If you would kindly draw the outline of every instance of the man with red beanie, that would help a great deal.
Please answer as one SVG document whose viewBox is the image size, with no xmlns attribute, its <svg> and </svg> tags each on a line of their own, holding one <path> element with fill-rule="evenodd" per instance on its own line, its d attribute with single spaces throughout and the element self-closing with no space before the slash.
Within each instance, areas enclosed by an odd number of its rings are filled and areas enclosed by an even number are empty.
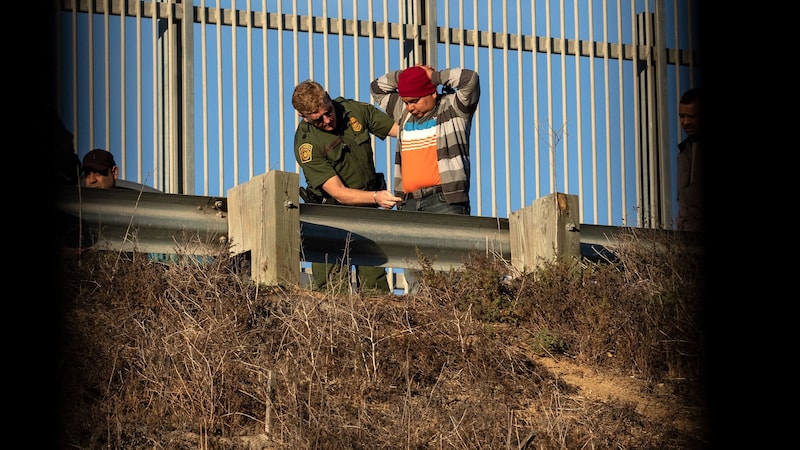
<svg viewBox="0 0 800 450">
<path fill-rule="evenodd" d="M 398 142 L 395 157 L 393 186 L 396 194 L 404 200 L 396 207 L 400 210 L 470 215 L 470 136 L 473 116 L 477 108 L 480 95 L 480 84 L 477 72 L 463 68 L 453 68 L 436 71 L 431 66 L 419 64 L 404 70 L 393 71 L 379 77 L 369 85 L 373 99 L 399 126 Z M 413 270 L 404 270 L 409 293 L 415 293 L 420 288 Z M 436 88 L 442 84 L 441 92 Z"/>
</svg>

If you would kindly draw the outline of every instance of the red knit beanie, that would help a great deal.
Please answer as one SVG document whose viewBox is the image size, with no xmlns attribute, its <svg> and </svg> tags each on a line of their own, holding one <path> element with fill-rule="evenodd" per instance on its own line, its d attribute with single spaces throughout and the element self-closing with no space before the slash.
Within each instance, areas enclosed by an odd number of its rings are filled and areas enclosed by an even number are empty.
<svg viewBox="0 0 800 450">
<path fill-rule="evenodd" d="M 398 92 L 401 97 L 423 97 L 431 94 L 436 91 L 436 86 L 432 84 L 425 70 L 420 67 L 415 66 L 406 69 L 401 72 L 398 78 Z"/>
</svg>

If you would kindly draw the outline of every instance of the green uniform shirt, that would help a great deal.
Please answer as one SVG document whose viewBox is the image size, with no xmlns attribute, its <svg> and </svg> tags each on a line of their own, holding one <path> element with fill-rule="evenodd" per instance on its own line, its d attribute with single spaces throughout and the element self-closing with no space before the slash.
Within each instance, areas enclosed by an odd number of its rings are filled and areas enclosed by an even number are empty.
<svg viewBox="0 0 800 450">
<path fill-rule="evenodd" d="M 346 186 L 354 189 L 369 190 L 378 188 L 370 133 L 384 140 L 395 123 L 390 117 L 371 104 L 339 97 L 332 101 L 337 119 L 337 129 L 332 132 L 323 131 L 305 121 L 301 121 L 296 130 L 294 141 L 294 151 L 296 159 L 304 173 L 309 190 L 315 195 L 329 197 L 322 189 L 322 185 L 334 175 L 338 175 Z"/>
</svg>

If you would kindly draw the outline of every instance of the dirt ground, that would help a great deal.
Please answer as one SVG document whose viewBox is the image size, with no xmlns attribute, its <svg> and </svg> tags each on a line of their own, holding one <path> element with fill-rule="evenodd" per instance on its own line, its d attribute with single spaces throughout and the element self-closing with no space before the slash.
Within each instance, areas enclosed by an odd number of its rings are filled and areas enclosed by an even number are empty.
<svg viewBox="0 0 800 450">
<path fill-rule="evenodd" d="M 656 422 L 671 423 L 678 429 L 692 433 L 701 433 L 705 425 L 696 419 L 700 411 L 688 407 L 663 384 L 652 385 L 644 380 L 633 377 L 609 374 L 572 363 L 568 358 L 558 358 L 531 356 L 535 361 L 545 367 L 568 384 L 577 388 L 579 397 L 589 400 L 604 402 L 616 401 L 636 405 L 636 412 Z"/>
</svg>

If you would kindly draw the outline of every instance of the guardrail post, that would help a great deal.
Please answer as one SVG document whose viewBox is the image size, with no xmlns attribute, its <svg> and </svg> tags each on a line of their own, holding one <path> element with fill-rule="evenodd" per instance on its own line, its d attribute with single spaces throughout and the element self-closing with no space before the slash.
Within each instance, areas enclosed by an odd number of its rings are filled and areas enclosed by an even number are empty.
<svg viewBox="0 0 800 450">
<path fill-rule="evenodd" d="M 581 257 L 580 248 L 579 205 L 577 196 L 560 193 L 555 193 L 535 200 L 531 206 L 511 213 L 509 223 L 512 265 L 523 273 L 529 272 L 547 262 L 577 260 Z"/>
<path fill-rule="evenodd" d="M 299 202 L 299 174 L 273 170 L 253 178 L 249 181 L 228 190 L 228 225 L 232 253 L 241 254 L 250 251 L 250 263 L 251 279 L 258 283 L 269 285 L 298 285 L 300 281 L 300 225 Z"/>
</svg>

